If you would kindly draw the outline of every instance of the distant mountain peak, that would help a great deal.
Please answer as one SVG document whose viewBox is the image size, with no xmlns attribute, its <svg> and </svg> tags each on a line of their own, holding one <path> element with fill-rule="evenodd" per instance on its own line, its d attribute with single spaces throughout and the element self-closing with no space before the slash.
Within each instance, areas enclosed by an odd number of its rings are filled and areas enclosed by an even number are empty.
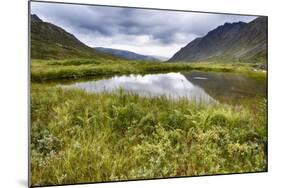
<svg viewBox="0 0 281 188">
<path fill-rule="evenodd" d="M 152 56 L 140 54 L 130 51 L 118 49 L 110 48 L 98 47 L 94 48 L 98 51 L 105 53 L 107 53 L 113 55 L 117 57 L 123 58 L 129 60 L 140 60 L 155 61 L 159 61 L 161 60 L 157 58 Z"/>
<path fill-rule="evenodd" d="M 35 14 L 31 14 L 31 22 L 44 22 Z"/>
<path fill-rule="evenodd" d="M 200 38 L 196 38 L 178 51 L 169 61 L 188 61 L 186 62 L 199 61 L 226 57 L 229 58 L 238 59 L 252 57 L 256 56 L 258 54 L 265 54 L 267 39 L 266 41 L 267 25 L 267 17 L 259 17 L 248 23 L 242 22 L 241 21 L 232 23 L 227 22 L 210 31 L 204 36 Z M 266 59 L 263 56 L 262 59 Z"/>
<path fill-rule="evenodd" d="M 210 34 L 215 33 L 219 33 L 219 34 L 227 32 L 230 30 L 236 29 L 237 30 L 238 30 L 245 26 L 246 25 L 248 25 L 244 22 L 243 22 L 239 21 L 241 22 L 235 22 L 231 23 L 227 22 L 222 25 L 221 25 L 214 29 L 210 31 L 209 31 L 207 35 Z"/>
</svg>

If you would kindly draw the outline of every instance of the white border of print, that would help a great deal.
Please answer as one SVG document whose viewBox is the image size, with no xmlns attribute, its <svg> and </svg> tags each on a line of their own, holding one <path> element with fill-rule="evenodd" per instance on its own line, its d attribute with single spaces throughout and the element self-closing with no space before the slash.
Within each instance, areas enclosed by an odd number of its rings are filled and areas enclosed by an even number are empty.
<svg viewBox="0 0 281 188">
<path fill-rule="evenodd" d="M 67 2 L 125 6 L 153 8 L 215 12 L 244 14 L 265 15 L 269 16 L 269 39 L 268 43 L 269 55 L 269 84 L 268 88 L 269 94 L 269 159 L 268 157 L 269 165 L 268 173 L 230 175 L 172 179 L 108 183 L 68 186 L 66 187 L 85 187 L 105 188 L 118 187 L 126 188 L 133 187 L 137 188 L 146 187 L 160 187 L 164 188 L 177 187 L 227 187 L 231 188 L 244 187 L 276 187 L 280 186 L 281 158 L 280 148 L 281 138 L 281 130 L 279 114 L 280 100 L 281 95 L 279 77 L 281 69 L 281 63 L 278 61 L 280 57 L 280 43 L 281 27 L 280 22 L 281 12 L 278 8 L 278 1 L 272 0 L 246 0 L 189 0 L 175 0 L 171 1 L 161 0 L 144 0 L 140 1 L 124 0 L 66 0 Z M 0 187 L 27 187 L 27 143 L 28 91 L 27 89 L 28 79 L 27 29 L 28 21 L 27 23 L 28 0 L 7 0 L 2 2 L 0 14 L 1 24 L 1 59 L 0 80 L 1 84 L 0 111 L 1 116 L 0 121 L 0 147 L 1 151 L 0 160 Z"/>
</svg>

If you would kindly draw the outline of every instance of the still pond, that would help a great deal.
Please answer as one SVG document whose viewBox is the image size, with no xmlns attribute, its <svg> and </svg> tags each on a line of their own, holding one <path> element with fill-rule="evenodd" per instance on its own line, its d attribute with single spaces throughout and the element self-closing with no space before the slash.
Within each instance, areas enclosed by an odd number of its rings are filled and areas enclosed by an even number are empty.
<svg viewBox="0 0 281 188">
<path fill-rule="evenodd" d="M 177 72 L 154 74 L 147 74 L 145 75 L 135 74 L 119 76 L 114 76 L 110 78 L 96 80 L 76 81 L 75 83 L 59 85 L 64 88 L 74 88 L 86 90 L 86 91 L 99 93 L 104 92 L 114 92 L 121 88 L 127 92 L 137 94 L 146 97 L 165 96 L 171 99 L 187 98 L 188 99 L 196 102 L 211 103 L 221 102 L 236 103 L 240 100 L 251 100 L 257 98 L 265 98 L 267 93 L 266 80 L 256 79 L 242 74 L 236 73 L 201 72 L 194 71 L 190 72 Z"/>
</svg>

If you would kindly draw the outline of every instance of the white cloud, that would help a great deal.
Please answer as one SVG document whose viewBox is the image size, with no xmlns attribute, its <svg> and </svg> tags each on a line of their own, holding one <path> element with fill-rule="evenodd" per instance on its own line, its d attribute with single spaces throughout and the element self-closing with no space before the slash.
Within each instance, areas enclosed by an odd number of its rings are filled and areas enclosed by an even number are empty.
<svg viewBox="0 0 281 188">
<path fill-rule="evenodd" d="M 143 9 L 121 8 L 98 6 L 74 5 L 68 4 L 33 2 L 31 2 L 31 12 L 36 14 L 45 21 L 53 23 L 65 29 L 73 34 L 83 42 L 90 46 L 94 47 L 99 46 L 103 47 L 118 48 L 144 54 L 170 57 L 178 50 L 189 42 L 197 37 L 205 35 L 209 31 L 226 22 L 232 22 L 243 21 L 248 22 L 256 18 L 252 16 L 247 16 L 201 13 L 173 11 L 164 11 Z"/>
</svg>

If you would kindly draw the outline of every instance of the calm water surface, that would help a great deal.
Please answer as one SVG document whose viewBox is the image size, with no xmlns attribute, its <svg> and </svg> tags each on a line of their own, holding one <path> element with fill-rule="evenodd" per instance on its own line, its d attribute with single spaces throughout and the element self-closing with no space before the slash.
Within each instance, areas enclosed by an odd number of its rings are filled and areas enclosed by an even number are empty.
<svg viewBox="0 0 281 188">
<path fill-rule="evenodd" d="M 183 97 L 198 102 L 204 102 L 208 103 L 215 102 L 219 102 L 234 101 L 266 96 L 266 81 L 254 79 L 241 74 L 233 73 L 196 72 L 173 73 L 138 75 L 134 74 L 121 76 L 115 76 L 111 78 L 97 80 L 78 82 L 67 85 L 61 85 L 65 88 L 76 88 L 85 90 L 89 92 L 93 92 L 97 93 L 104 92 L 113 92 L 121 88 L 128 92 L 134 93 L 145 97 L 164 96 L 173 99 L 178 99 Z"/>
</svg>

